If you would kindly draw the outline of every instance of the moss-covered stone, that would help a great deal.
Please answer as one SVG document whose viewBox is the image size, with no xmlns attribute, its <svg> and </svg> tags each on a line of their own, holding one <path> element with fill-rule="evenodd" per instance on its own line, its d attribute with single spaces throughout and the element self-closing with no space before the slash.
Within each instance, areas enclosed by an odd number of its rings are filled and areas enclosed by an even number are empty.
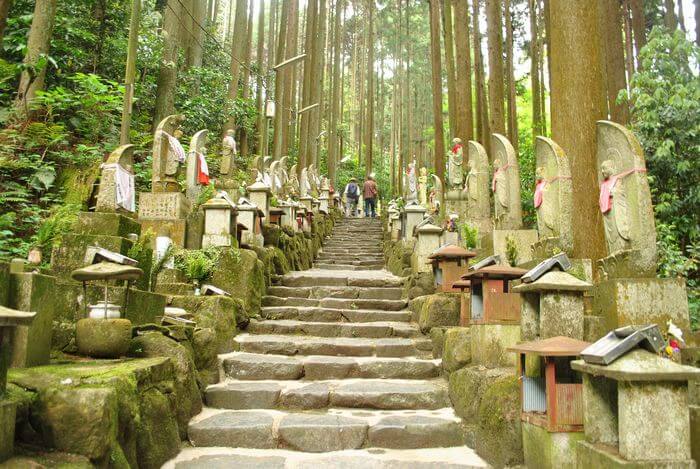
<svg viewBox="0 0 700 469">
<path fill-rule="evenodd" d="M 78 215 L 78 221 L 75 225 L 74 229 L 76 234 L 113 236 L 125 238 L 132 233 L 137 235 L 141 235 L 141 226 L 139 222 L 123 214 L 99 212 L 80 212 Z"/>
<path fill-rule="evenodd" d="M 247 317 L 258 315 L 260 311 L 261 299 L 266 287 L 264 271 L 265 267 L 254 252 L 246 249 L 223 249 L 219 261 L 217 268 L 212 276 L 211 283 L 228 292 L 235 298 L 242 299 Z"/>
<path fill-rule="evenodd" d="M 471 362 L 471 332 L 469 327 L 456 327 L 445 330 L 444 349 L 442 356 L 442 365 L 444 370 L 448 372 L 452 372 L 467 365 Z"/>
<path fill-rule="evenodd" d="M 551 433 L 542 427 L 525 422 L 521 422 L 523 446 L 524 460 L 527 467 L 533 467 L 545 469 L 576 469 L 576 449 L 578 441 L 584 439 L 584 432 L 557 432 Z"/>
<path fill-rule="evenodd" d="M 414 238 L 409 240 L 401 240 L 394 242 L 389 242 L 385 244 L 385 256 L 387 263 L 387 269 L 395 275 L 400 276 L 409 276 L 411 269 L 411 257 L 415 244 Z"/>
<path fill-rule="evenodd" d="M 124 355 L 128 351 L 131 339 L 131 321 L 124 319 L 99 319 L 85 318 L 78 321 L 76 328 L 76 342 L 79 353 L 86 356 L 97 358 L 118 358 Z"/>
<path fill-rule="evenodd" d="M 181 439 L 185 439 L 187 432 L 187 424 L 192 417 L 202 410 L 202 402 L 196 379 L 196 369 L 194 363 L 193 353 L 183 345 L 157 332 L 152 332 L 137 337 L 132 340 L 130 351 L 130 355 L 141 358 L 162 357 L 167 357 L 171 359 L 174 369 L 174 392 L 169 396 L 174 409 Z"/>
<path fill-rule="evenodd" d="M 199 386 L 203 389 L 210 385 L 219 382 L 219 376 L 217 347 L 217 336 L 213 329 L 209 328 L 203 328 L 195 330 L 192 342 L 192 346 L 194 353 L 194 359 L 197 372 Z"/>
<path fill-rule="evenodd" d="M 437 359 L 441 359 L 443 355 L 444 348 L 445 342 L 445 333 L 448 328 L 444 327 L 435 327 L 430 330 L 430 336 L 432 344 L 432 354 L 433 358 Z"/>
<path fill-rule="evenodd" d="M 405 296 L 410 299 L 416 298 L 420 296 L 435 294 L 436 289 L 434 276 L 432 272 L 418 272 L 408 276 L 404 289 Z"/>
<path fill-rule="evenodd" d="M 91 246 L 97 246 L 127 256 L 134 243 L 124 237 L 104 235 L 80 234 L 67 234 L 62 237 L 61 243 L 53 248 L 51 256 L 51 270 L 54 275 L 68 278 L 72 271 L 85 265 L 84 260 L 87 248 Z"/>
<path fill-rule="evenodd" d="M 472 363 L 488 367 L 510 366 L 513 367 L 516 365 L 516 354 L 508 351 L 508 348 L 513 347 L 521 341 L 521 329 L 520 325 L 507 324 L 480 324 L 471 326 L 471 355 Z"/>
<path fill-rule="evenodd" d="M 449 396 L 455 412 L 467 422 L 474 422 L 478 421 L 481 400 L 486 391 L 493 383 L 502 378 L 515 375 L 514 369 L 506 368 L 485 369 L 474 366 L 469 366 L 453 372 L 449 374 Z"/>
<path fill-rule="evenodd" d="M 279 247 L 279 243 L 281 234 L 281 230 L 278 225 L 268 224 L 264 224 L 262 230 L 264 241 L 264 246 Z"/>
<path fill-rule="evenodd" d="M 273 268 L 274 266 L 274 272 L 278 275 L 284 275 L 290 271 L 290 267 L 287 258 L 284 253 L 279 247 L 267 248 L 270 252 Z"/>
<path fill-rule="evenodd" d="M 7 306 L 9 303 L 10 281 L 9 264 L 7 263 L 0 262 L 0 305 Z"/>
<path fill-rule="evenodd" d="M 75 204 L 87 209 L 87 203 L 93 193 L 97 181 L 100 175 L 100 168 L 102 160 L 98 160 L 86 167 L 74 165 L 76 166 L 67 165 L 63 167 L 59 174 L 57 184 L 65 194 L 64 199 L 64 204 Z"/>
<path fill-rule="evenodd" d="M 432 295 L 428 295 L 419 313 L 418 322 L 421 331 L 428 332 L 432 327 L 441 326 L 456 326 L 459 324 L 460 312 L 460 295 L 451 293 L 439 293 Z"/>
<path fill-rule="evenodd" d="M 15 403 L 8 400 L 4 400 L 0 399 L 0 464 L 12 456 L 14 447 L 16 407 Z M 4 390 L 0 391 L 0 395 L 4 394 Z M 3 375 L 0 379 L 4 379 Z"/>
<path fill-rule="evenodd" d="M 475 451 L 495 467 L 511 466 L 523 463 L 523 454 L 520 415 L 519 382 L 516 376 L 505 376 L 495 380 L 484 392 L 479 406 L 478 429 L 478 436 Z"/>
<path fill-rule="evenodd" d="M 177 422 L 171 410 L 169 398 L 156 388 L 151 388 L 140 394 L 139 406 L 140 414 L 140 421 L 137 427 L 138 437 L 136 441 L 139 468 L 148 469 L 156 469 L 161 467 L 162 463 L 175 456 L 179 450 L 179 438 Z"/>
</svg>

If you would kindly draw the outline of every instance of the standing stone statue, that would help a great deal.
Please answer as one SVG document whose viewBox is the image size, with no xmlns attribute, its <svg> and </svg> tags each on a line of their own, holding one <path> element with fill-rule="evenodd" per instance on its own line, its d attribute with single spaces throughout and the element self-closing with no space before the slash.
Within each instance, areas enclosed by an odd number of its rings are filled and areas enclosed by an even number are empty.
<svg viewBox="0 0 700 469">
<path fill-rule="evenodd" d="M 204 129 L 199 131 L 192 137 L 187 158 L 186 181 L 186 195 L 191 203 L 196 203 L 199 197 L 201 190 L 201 185 L 209 185 L 209 171 L 205 156 L 206 152 L 206 142 L 208 130 Z"/>
<path fill-rule="evenodd" d="M 290 168 L 288 173 L 288 177 L 289 195 L 296 198 L 300 197 L 300 184 L 299 179 L 297 175 L 297 163 Z"/>
<path fill-rule="evenodd" d="M 299 187 L 300 197 L 307 197 L 310 195 L 311 187 L 309 180 L 308 168 L 303 168 L 301 172 L 301 177 L 299 183 Z"/>
<path fill-rule="evenodd" d="M 440 205 L 443 198 L 443 183 L 437 175 L 433 175 L 433 188 L 431 192 L 430 203 L 430 208 L 433 213 L 437 215 L 440 211 Z"/>
<path fill-rule="evenodd" d="M 282 178 L 280 176 L 281 169 L 280 166 L 280 161 L 273 161 L 270 166 L 270 177 L 272 182 L 271 189 L 273 196 L 277 197 L 281 194 L 283 186 L 282 182 Z"/>
<path fill-rule="evenodd" d="M 616 123 L 601 120 L 597 125 L 597 160 L 599 171 L 600 194 L 599 203 L 605 227 L 605 236 L 609 258 L 602 259 L 602 267 L 607 275 L 620 277 L 620 274 L 630 277 L 653 276 L 656 270 L 656 234 L 650 190 L 647 179 L 643 151 L 638 141 L 628 129 Z"/>
<path fill-rule="evenodd" d="M 233 130 L 227 130 L 222 142 L 222 156 L 220 168 L 220 174 L 225 175 L 233 174 L 236 165 L 235 158 L 237 155 L 237 145 L 234 137 L 236 132 Z"/>
<path fill-rule="evenodd" d="M 186 162 L 186 155 L 179 140 L 182 136 L 182 132 L 179 128 L 184 120 L 184 115 L 170 115 L 161 121 L 157 127 L 154 136 L 154 140 L 152 154 L 152 192 L 180 192 L 180 187 L 177 180 L 180 169 L 180 165 Z"/>
<path fill-rule="evenodd" d="M 492 190 L 494 194 L 495 216 L 496 228 L 500 230 L 517 230 L 522 228 L 522 211 L 520 195 L 520 188 L 519 167 L 514 148 L 505 136 L 493 133 L 491 146 L 495 154 L 494 163 L 494 172 L 492 182 Z"/>
<path fill-rule="evenodd" d="M 536 184 L 533 203 L 537 214 L 537 223 L 539 240 L 535 249 L 537 257 L 549 257 L 558 251 L 562 251 L 570 255 L 573 248 L 572 206 L 572 183 L 568 160 L 562 148 L 552 140 L 544 137 L 537 137 L 536 146 Z"/>
<path fill-rule="evenodd" d="M 428 170 L 424 167 L 420 167 L 420 175 L 418 179 L 418 183 L 419 203 L 428 209 L 427 191 L 428 181 Z"/>
<path fill-rule="evenodd" d="M 308 168 L 307 174 L 308 178 L 310 194 L 315 197 L 319 194 L 320 180 L 319 176 L 314 164 L 310 164 Z"/>
<path fill-rule="evenodd" d="M 407 184 L 405 185 L 406 189 L 406 202 L 418 200 L 418 192 L 416 172 L 416 164 L 415 160 L 408 164 L 406 175 L 407 175 Z"/>
<path fill-rule="evenodd" d="M 448 154 L 448 187 L 451 189 L 462 188 L 464 180 L 463 173 L 463 148 L 461 139 L 455 137 L 452 142 L 453 146 Z"/>
<path fill-rule="evenodd" d="M 116 212 L 120 211 L 135 212 L 135 188 L 133 168 L 133 145 L 122 145 L 112 152 L 107 160 L 101 167 L 101 176 L 96 206 L 96 211 L 101 212 Z"/>
<path fill-rule="evenodd" d="M 249 170 L 248 185 L 252 185 L 256 182 L 262 182 L 263 178 L 263 161 L 262 157 L 258 155 L 254 157 L 251 163 Z"/>
<path fill-rule="evenodd" d="M 464 190 L 467 203 L 467 215 L 466 219 L 468 224 L 478 227 L 480 236 L 490 233 L 492 229 L 490 197 L 489 192 L 489 166 L 487 153 L 482 145 L 475 141 L 468 141 L 468 161 L 469 171 L 467 175 Z"/>
</svg>

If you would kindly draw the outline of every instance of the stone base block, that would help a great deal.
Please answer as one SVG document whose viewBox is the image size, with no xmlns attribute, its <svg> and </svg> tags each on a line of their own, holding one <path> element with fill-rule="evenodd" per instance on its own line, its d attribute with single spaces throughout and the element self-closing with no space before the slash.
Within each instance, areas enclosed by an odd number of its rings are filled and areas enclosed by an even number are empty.
<svg viewBox="0 0 700 469">
<path fill-rule="evenodd" d="M 97 246 L 126 256 L 133 243 L 126 238 L 118 236 L 104 235 L 80 234 L 68 234 L 63 236 L 62 240 L 60 245 L 53 248 L 51 259 L 51 269 L 56 275 L 68 277 L 72 271 L 85 266 L 84 258 L 88 247 L 93 246 Z"/>
<path fill-rule="evenodd" d="M 132 334 L 131 330 L 132 324 L 128 319 L 98 319 L 86 318 L 78 321 L 76 329 L 76 343 L 80 354 L 96 358 L 118 358 L 126 354 L 129 349 Z"/>
<path fill-rule="evenodd" d="M 627 461 L 621 457 L 615 448 L 606 445 L 598 444 L 593 444 L 586 441 L 579 441 L 577 446 L 576 457 L 577 467 L 582 468 L 630 469 L 696 469 L 696 464 L 694 460 L 674 461 L 667 460 L 641 461 Z"/>
<path fill-rule="evenodd" d="M 236 243 L 234 238 L 230 235 L 220 234 L 204 234 L 201 239 L 201 248 L 214 247 L 235 247 Z"/>
<path fill-rule="evenodd" d="M 143 219 L 158 220 L 174 220 L 186 218 L 190 211 L 190 202 L 183 193 L 177 192 L 143 192 L 139 194 L 139 209 L 138 216 L 139 220 Z"/>
<path fill-rule="evenodd" d="M 202 239 L 204 231 L 204 225 L 205 217 L 203 211 L 199 209 L 199 211 L 191 213 L 187 216 L 186 222 L 187 224 L 185 246 L 188 249 L 200 249 L 202 246 Z"/>
<path fill-rule="evenodd" d="M 138 221 L 126 215 L 118 213 L 90 212 L 80 212 L 78 216 L 78 222 L 75 226 L 76 233 L 81 234 L 101 235 L 122 237 L 126 238 L 130 234 L 135 234 L 140 235 L 141 231 L 141 227 Z"/>
<path fill-rule="evenodd" d="M 477 365 L 482 365 L 488 367 L 511 366 L 515 366 L 516 362 L 516 354 L 507 351 L 507 348 L 512 347 L 521 341 L 521 325 L 488 324 L 470 325 L 471 335 L 471 356 L 472 364 Z"/>
<path fill-rule="evenodd" d="M 507 241 L 508 238 L 513 238 L 517 247 L 518 257 L 516 263 L 518 265 L 532 260 L 533 256 L 531 246 L 538 241 L 538 234 L 536 230 L 494 230 L 492 235 L 493 243 L 493 255 L 500 255 L 505 262 L 507 259 L 506 253 Z"/>
<path fill-rule="evenodd" d="M 246 244 L 251 246 L 262 247 L 264 246 L 264 238 L 262 234 L 258 234 L 252 233 L 248 231 L 243 231 L 241 239 L 242 244 Z"/>
<path fill-rule="evenodd" d="M 37 313 L 31 325 L 14 328 L 12 342 L 11 367 L 28 367 L 41 365 L 49 363 L 52 338 L 52 327 L 56 307 L 55 300 L 56 292 L 55 277 L 30 273 L 18 273 L 10 275 L 10 300 L 7 306 L 22 311 L 31 311 Z"/>
<path fill-rule="evenodd" d="M 142 229 L 144 232 L 150 229 L 157 235 L 163 228 L 167 226 L 170 232 L 170 236 L 173 242 L 176 247 L 184 248 L 185 247 L 187 232 L 187 223 L 185 219 L 164 220 L 144 219 L 146 218 L 138 220 L 141 222 Z M 150 247 L 155 248 L 155 245 Z M 155 236 L 154 238 L 154 244 L 155 242 Z"/>
<path fill-rule="evenodd" d="M 690 328 L 686 287 L 683 279 L 633 278 L 629 279 L 613 279 L 600 282 L 594 289 L 593 308 L 593 314 L 603 318 L 606 330 L 610 330 L 627 325 L 640 325 L 654 323 L 665 329 L 667 321 L 670 320 L 679 327 L 686 331 Z"/>
<path fill-rule="evenodd" d="M 521 423 L 524 456 L 526 466 L 531 468 L 550 469 L 576 469 L 576 451 L 577 443 L 584 438 L 583 432 L 561 432 L 551 433 L 541 427 L 525 422 Z"/>
<path fill-rule="evenodd" d="M 691 453 L 692 457 L 696 462 L 700 460 L 700 406 L 691 405 L 689 406 L 690 416 L 690 421 Z"/>
<path fill-rule="evenodd" d="M 0 463 L 4 462 L 12 456 L 14 443 L 15 430 L 16 408 L 15 403 L 8 400 L 0 401 Z"/>
</svg>

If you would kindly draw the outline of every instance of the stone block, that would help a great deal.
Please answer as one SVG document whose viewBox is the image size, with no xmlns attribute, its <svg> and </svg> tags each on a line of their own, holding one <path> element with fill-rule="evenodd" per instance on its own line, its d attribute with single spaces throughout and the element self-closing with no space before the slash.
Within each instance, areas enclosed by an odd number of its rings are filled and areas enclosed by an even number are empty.
<svg viewBox="0 0 700 469">
<path fill-rule="evenodd" d="M 584 304 L 582 295 L 576 292 L 552 292 L 540 296 L 540 305 L 539 338 L 544 339 L 559 336 L 571 337 L 579 340 L 583 340 L 584 332 Z"/>
<path fill-rule="evenodd" d="M 205 216 L 202 210 L 198 210 L 189 214 L 186 219 L 186 225 L 185 248 L 188 249 L 202 249 L 202 240 L 204 233 L 204 228 Z"/>
<path fill-rule="evenodd" d="M 445 330 L 444 350 L 442 356 L 442 365 L 444 370 L 448 372 L 452 372 L 467 365 L 471 362 L 471 331 L 469 327 L 456 327 Z"/>
<path fill-rule="evenodd" d="M 428 332 L 432 327 L 441 326 L 456 326 L 459 324 L 460 310 L 460 295 L 456 293 L 438 293 L 427 297 L 419 313 L 418 322 L 421 331 Z"/>
<path fill-rule="evenodd" d="M 126 238 L 128 235 L 133 233 L 139 235 L 141 234 L 141 226 L 137 221 L 130 217 L 123 214 L 116 213 L 94 212 L 80 212 L 78 215 L 78 221 L 75 225 L 75 233 L 78 234 L 113 236 Z"/>
<path fill-rule="evenodd" d="M 655 323 L 664 329 L 669 320 L 685 331 L 690 329 L 687 295 L 684 279 L 668 278 L 636 278 L 632 279 L 614 279 L 602 281 L 594 287 L 593 314 L 604 319 L 606 330 L 610 330 L 627 325 L 637 325 Z"/>
<path fill-rule="evenodd" d="M 163 228 L 167 226 L 170 233 L 170 237 L 176 247 L 184 248 L 187 237 L 187 223 L 186 219 L 164 220 L 141 219 L 139 219 L 143 231 L 151 230 L 156 233 L 160 232 Z"/>
<path fill-rule="evenodd" d="M 521 341 L 521 329 L 520 325 L 510 325 L 483 324 L 470 326 L 471 334 L 471 360 L 473 364 L 489 367 L 512 366 L 516 366 L 516 354 L 512 352 L 508 352 L 507 349 L 514 346 Z"/>
<path fill-rule="evenodd" d="M 80 354 L 96 358 L 118 358 L 126 354 L 129 348 L 131 339 L 131 321 L 124 319 L 99 319 L 85 318 L 78 321 L 76 327 L 76 343 Z"/>
<path fill-rule="evenodd" d="M 640 461 L 628 461 L 624 459 L 615 451 L 613 447 L 603 445 L 599 445 L 586 441 L 579 441 L 577 446 L 576 459 L 578 468 L 594 468 L 617 469 L 658 469 L 662 468 L 675 469 L 696 469 L 695 461 L 691 460 L 667 462 L 658 460 L 646 462 Z"/>
<path fill-rule="evenodd" d="M 493 254 L 498 255 L 505 261 L 507 258 L 506 254 L 507 250 L 507 238 L 512 237 L 516 243 L 518 256 L 516 264 L 520 265 L 533 259 L 531 246 L 538 241 L 538 234 L 536 230 L 494 230 L 492 234 L 493 244 Z"/>
<path fill-rule="evenodd" d="M 523 463 L 523 453 L 520 414 L 520 382 L 516 376 L 511 375 L 499 378 L 486 388 L 481 397 L 478 413 L 477 437 L 475 448 L 478 454 L 491 463 L 494 467 L 513 466 Z"/>
<path fill-rule="evenodd" d="M 0 464 L 10 458 L 13 454 L 15 435 L 16 406 L 13 401 L 0 399 Z"/>
<path fill-rule="evenodd" d="M 11 356 L 11 367 L 25 367 L 41 365 L 49 362 L 52 339 L 52 330 L 56 305 L 55 298 L 57 290 L 54 277 L 31 273 L 20 273 L 10 275 L 10 294 L 9 307 L 22 311 L 29 311 L 37 313 L 30 326 L 20 326 L 13 329 L 13 348 Z"/>
<path fill-rule="evenodd" d="M 551 433 L 541 427 L 522 421 L 521 426 L 523 442 L 523 449 L 525 465 L 530 468 L 547 469 L 576 469 L 576 453 L 577 443 L 584 438 L 583 432 L 559 432 Z"/>
<path fill-rule="evenodd" d="M 409 276 L 404 287 L 405 296 L 410 300 L 421 296 L 434 294 L 436 290 L 434 276 L 432 272 L 418 272 Z"/>
<path fill-rule="evenodd" d="M 247 316 L 252 316 L 259 313 L 261 304 L 262 295 L 265 290 L 265 267 L 254 251 L 243 249 L 222 249 L 218 266 L 212 276 L 211 283 L 216 286 L 230 292 L 233 297 L 243 301 Z"/>
<path fill-rule="evenodd" d="M 618 382 L 619 452 L 622 457 L 631 461 L 649 461 L 653 460 L 676 461 L 685 461 L 691 458 L 690 446 L 689 413 L 687 398 L 687 388 L 685 383 L 646 383 L 638 382 L 632 383 Z"/>
<path fill-rule="evenodd" d="M 171 306 L 182 308 L 193 315 L 193 319 L 197 324 L 197 328 L 211 328 L 216 335 L 215 346 L 216 353 L 225 353 L 233 351 L 233 339 L 237 332 L 237 326 L 242 328 L 247 325 L 248 319 L 243 307 L 243 303 L 240 299 L 222 296 L 176 296 L 172 297 Z"/>
<path fill-rule="evenodd" d="M 143 192 L 139 194 L 139 210 L 138 214 L 139 220 L 149 219 L 150 220 L 172 220 L 185 219 L 191 210 L 190 203 L 184 194 L 177 192 L 161 192 L 157 193 L 151 192 Z"/>
<path fill-rule="evenodd" d="M 444 348 L 445 342 L 445 333 L 448 328 L 444 327 L 435 327 L 430 330 L 430 338 L 432 342 L 432 354 L 433 358 L 437 359 L 441 359 L 443 355 Z"/>
<path fill-rule="evenodd" d="M 336 451 L 348 449 L 357 449 L 362 447 L 367 435 L 368 427 L 366 422 L 358 419 L 334 415 L 291 414 L 282 418 L 279 424 L 279 437 L 281 446 L 290 449 L 307 452 L 321 452 Z"/>
<path fill-rule="evenodd" d="M 585 410 L 584 415 L 584 429 L 586 440 L 592 443 L 614 446 L 618 446 L 618 415 L 617 384 L 614 380 L 583 374 L 583 390 Z"/>
<path fill-rule="evenodd" d="M 133 245 L 133 242 L 123 237 L 107 235 L 77 234 L 67 234 L 62 237 L 61 244 L 53 248 L 51 256 L 51 269 L 54 274 L 64 277 L 69 277 L 71 272 L 86 265 L 84 259 L 88 247 L 93 246 L 97 246 L 126 256 Z"/>
<path fill-rule="evenodd" d="M 481 400 L 486 391 L 492 384 L 505 377 L 515 376 L 515 368 L 497 368 L 489 369 L 473 366 L 469 366 L 450 373 L 449 379 L 449 396 L 453 407 L 457 415 L 461 417 L 468 422 L 477 422 Z"/>
</svg>

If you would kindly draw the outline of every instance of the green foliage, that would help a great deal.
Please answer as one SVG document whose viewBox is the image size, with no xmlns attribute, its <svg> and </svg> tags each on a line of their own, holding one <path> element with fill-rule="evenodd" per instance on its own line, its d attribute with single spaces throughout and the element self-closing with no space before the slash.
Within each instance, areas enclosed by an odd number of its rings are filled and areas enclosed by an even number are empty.
<svg viewBox="0 0 700 469">
<path fill-rule="evenodd" d="M 671 34 L 663 28 L 655 27 L 649 36 L 647 44 L 640 52 L 641 67 L 631 80 L 631 93 L 621 92 L 619 100 L 628 100 L 632 111 L 631 127 L 639 138 L 645 153 L 657 225 L 659 256 L 659 275 L 666 277 L 687 277 L 690 306 L 695 328 L 700 327 L 700 291 L 699 287 L 700 243 L 700 76 L 696 67 L 700 60 L 700 48 L 686 39 L 681 30 Z"/>
<path fill-rule="evenodd" d="M 190 281 L 197 282 L 202 282 L 208 279 L 213 273 L 218 263 L 220 252 L 217 248 L 207 248 L 199 250 L 180 250 L 175 252 L 175 264 L 178 269 L 182 270 Z"/>
<path fill-rule="evenodd" d="M 506 236 L 506 259 L 510 266 L 516 267 L 519 255 L 516 240 L 511 236 Z"/>
<path fill-rule="evenodd" d="M 464 244 L 467 249 L 474 249 L 477 247 L 479 231 L 477 226 L 472 226 L 467 223 L 462 223 L 464 224 L 459 224 L 459 228 L 462 239 Z"/>
<path fill-rule="evenodd" d="M 44 255 L 49 254 L 51 249 L 54 245 L 59 244 L 63 235 L 69 233 L 77 221 L 77 217 L 80 207 L 72 204 L 57 206 L 51 211 L 51 215 L 40 225 L 32 239 L 32 244 L 41 249 Z"/>
</svg>

